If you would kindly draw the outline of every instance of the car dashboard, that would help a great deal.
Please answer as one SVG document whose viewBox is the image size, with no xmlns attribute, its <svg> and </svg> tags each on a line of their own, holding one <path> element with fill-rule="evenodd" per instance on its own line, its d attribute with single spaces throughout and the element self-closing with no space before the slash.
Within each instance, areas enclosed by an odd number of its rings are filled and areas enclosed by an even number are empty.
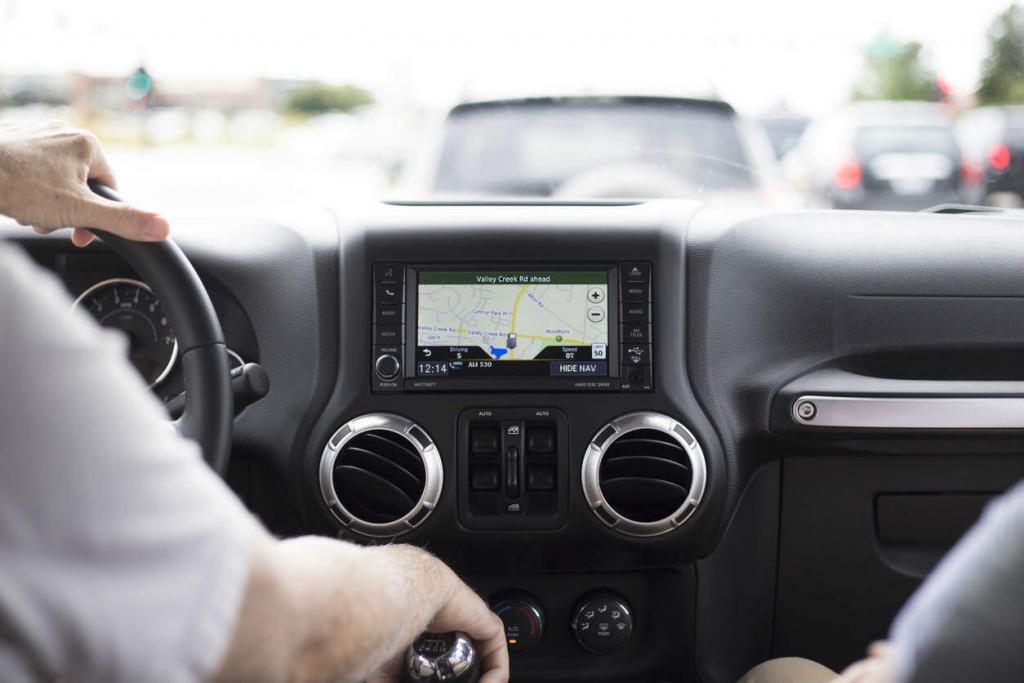
<svg viewBox="0 0 1024 683">
<path fill-rule="evenodd" d="M 173 235 L 199 271 L 221 318 L 229 345 L 244 362 L 259 362 L 270 376 L 270 392 L 236 416 L 229 483 L 272 531 L 281 535 L 322 534 L 364 543 L 408 542 L 426 547 L 449 563 L 488 600 L 506 623 L 514 681 L 729 682 L 770 656 L 801 655 L 841 668 L 884 634 L 897 609 L 986 503 L 1024 474 L 1024 230 L 1013 217 L 839 212 L 711 211 L 693 202 L 399 203 L 345 207 L 291 221 L 192 219 L 173 223 Z M 63 279 L 73 299 L 100 282 L 136 276 L 101 244 L 77 251 L 59 236 L 38 237 L 7 225 L 0 234 L 21 243 L 37 261 Z M 153 389 L 165 399 L 182 390 L 173 368 Z"/>
</svg>

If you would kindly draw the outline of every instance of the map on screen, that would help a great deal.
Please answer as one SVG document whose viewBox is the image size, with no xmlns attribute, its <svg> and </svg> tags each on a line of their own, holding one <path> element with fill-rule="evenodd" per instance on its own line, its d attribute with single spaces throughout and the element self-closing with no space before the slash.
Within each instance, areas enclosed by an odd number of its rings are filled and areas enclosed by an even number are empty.
<svg viewBox="0 0 1024 683">
<path fill-rule="evenodd" d="M 606 271 L 450 271 L 425 271 L 419 273 L 417 305 L 417 347 L 476 347 L 494 361 L 528 361 L 546 358 L 564 358 L 559 349 L 570 348 L 589 351 L 582 356 L 591 359 L 606 359 L 608 339 L 608 275 Z"/>
</svg>

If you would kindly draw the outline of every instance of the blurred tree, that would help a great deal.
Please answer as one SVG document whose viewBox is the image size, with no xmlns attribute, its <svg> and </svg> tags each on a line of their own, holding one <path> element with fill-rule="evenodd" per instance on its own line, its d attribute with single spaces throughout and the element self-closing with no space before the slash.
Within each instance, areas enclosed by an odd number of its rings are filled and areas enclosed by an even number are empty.
<svg viewBox="0 0 1024 683">
<path fill-rule="evenodd" d="M 923 45 L 915 41 L 905 42 L 894 39 L 887 33 L 883 33 L 864 49 L 865 73 L 860 82 L 853 89 L 853 99 L 916 100 L 937 101 L 941 96 L 935 72 L 925 62 Z"/>
<path fill-rule="evenodd" d="M 315 83 L 299 87 L 290 93 L 286 103 L 286 108 L 293 113 L 310 115 L 331 112 L 347 112 L 359 107 L 373 103 L 373 97 L 371 93 L 361 88 L 351 85 L 332 86 L 320 83 Z"/>
<path fill-rule="evenodd" d="M 983 63 L 979 87 L 976 93 L 980 104 L 1015 104 L 1024 103 L 1024 11 L 1016 4 L 1012 4 L 994 19 L 989 28 L 987 36 L 989 45 L 988 54 Z"/>
</svg>

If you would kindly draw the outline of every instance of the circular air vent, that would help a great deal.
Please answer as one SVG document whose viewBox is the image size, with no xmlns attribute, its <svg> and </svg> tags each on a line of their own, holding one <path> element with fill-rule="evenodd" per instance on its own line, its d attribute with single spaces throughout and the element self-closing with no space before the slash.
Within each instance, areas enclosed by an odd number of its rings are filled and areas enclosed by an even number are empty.
<svg viewBox="0 0 1024 683">
<path fill-rule="evenodd" d="M 333 434 L 323 452 L 320 465 L 320 484 L 322 495 L 333 515 L 344 525 L 364 535 L 379 537 L 390 537 L 409 530 L 423 521 L 435 507 L 440 496 L 443 480 L 443 468 L 436 446 L 424 430 L 410 420 L 393 414 L 377 413 L 355 418 L 344 425 Z"/>
<path fill-rule="evenodd" d="M 595 514 L 607 525 L 623 533 L 636 536 L 654 536 L 668 532 L 684 523 L 694 512 L 703 497 L 706 479 L 706 463 L 702 449 L 690 431 L 677 421 L 667 416 L 650 412 L 640 412 L 625 415 L 614 420 L 600 430 L 589 445 L 583 463 L 582 477 L 584 494 Z"/>
</svg>

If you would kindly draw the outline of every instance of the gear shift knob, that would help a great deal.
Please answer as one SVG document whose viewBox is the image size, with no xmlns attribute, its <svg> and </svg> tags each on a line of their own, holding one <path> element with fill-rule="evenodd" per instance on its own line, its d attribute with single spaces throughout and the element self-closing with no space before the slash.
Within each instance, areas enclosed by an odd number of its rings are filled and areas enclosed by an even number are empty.
<svg viewBox="0 0 1024 683">
<path fill-rule="evenodd" d="M 476 683 L 480 677 L 481 669 L 479 657 L 471 640 L 466 634 L 459 632 L 451 632 L 439 634 L 425 633 L 418 637 L 410 647 L 406 655 L 407 680 L 413 683 Z"/>
</svg>

